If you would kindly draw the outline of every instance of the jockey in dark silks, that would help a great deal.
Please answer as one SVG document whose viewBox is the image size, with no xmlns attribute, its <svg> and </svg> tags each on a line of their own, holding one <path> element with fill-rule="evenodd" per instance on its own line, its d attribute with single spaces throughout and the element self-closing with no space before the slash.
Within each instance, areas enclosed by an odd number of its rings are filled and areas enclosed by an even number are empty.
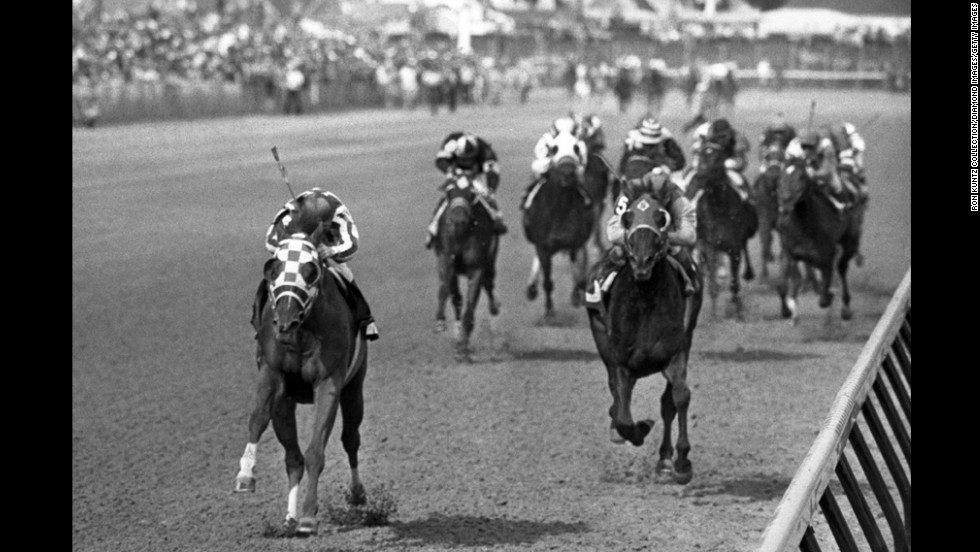
<svg viewBox="0 0 980 552">
<path fill-rule="evenodd" d="M 619 166 L 619 173 L 624 174 L 629 158 L 639 155 L 648 158 L 658 165 L 665 165 L 671 172 L 682 170 L 686 164 L 684 153 L 668 129 L 664 128 L 654 117 L 645 117 L 635 128 L 630 130 L 625 141 L 623 154 Z"/>
<path fill-rule="evenodd" d="M 748 164 L 747 157 L 750 147 L 748 140 L 740 133 L 735 130 L 725 118 L 720 118 L 708 123 L 703 123 L 695 132 L 695 139 L 692 149 L 696 157 L 703 144 L 709 142 L 715 144 L 721 148 L 724 154 L 724 166 L 734 189 L 742 196 L 743 200 L 747 200 L 749 196 L 748 183 L 743 175 Z M 694 162 L 695 168 L 699 161 L 695 156 Z M 689 196 L 694 192 L 688 190 Z"/>
<path fill-rule="evenodd" d="M 820 187 L 828 190 L 833 198 L 839 202 L 845 201 L 844 186 L 838 172 L 838 164 L 836 151 L 831 138 L 827 136 L 823 136 L 815 130 L 807 130 L 791 142 L 787 150 L 787 159 L 802 159 L 805 164 L 805 169 L 809 178 L 815 181 Z M 836 206 L 841 210 L 844 204 L 840 203 Z"/>
<path fill-rule="evenodd" d="M 778 145 L 781 149 L 785 150 L 789 144 L 797 135 L 795 128 L 787 123 L 782 117 L 780 113 L 778 118 L 764 130 L 760 140 L 760 148 L 759 153 L 761 161 L 766 149 L 771 145 Z"/>
<path fill-rule="evenodd" d="M 311 209 L 318 214 L 325 229 L 315 243 L 321 265 L 326 269 L 331 269 L 342 277 L 345 283 L 347 300 L 356 323 L 369 341 L 379 338 L 378 330 L 366 300 L 356 283 L 352 272 L 346 264 L 358 250 L 359 233 L 348 208 L 333 193 L 325 192 L 318 188 L 312 188 L 286 203 L 278 213 L 267 231 L 265 248 L 273 254 L 277 252 L 280 240 L 294 236 L 299 230 L 290 225 L 301 210 L 307 213 Z M 263 280 L 258 289 L 253 309 L 253 323 L 256 327 L 267 297 L 269 283 Z M 305 232 L 301 237 L 309 239 Z"/>
<path fill-rule="evenodd" d="M 612 272 L 623 267 L 627 261 L 625 246 L 625 231 L 620 218 L 627 210 L 631 202 L 644 193 L 648 193 L 670 213 L 671 223 L 667 236 L 670 245 L 668 258 L 672 265 L 679 270 L 685 282 L 685 296 L 693 294 L 699 281 L 697 270 L 691 251 L 696 241 L 696 227 L 697 223 L 695 207 L 685 196 L 683 191 L 670 180 L 668 171 L 662 166 L 658 166 L 641 178 L 625 181 L 615 204 L 615 212 L 609 220 L 606 228 L 607 236 L 612 246 L 595 267 L 595 287 L 609 288 L 605 281 Z M 587 301 L 594 303 L 599 301 L 598 293 L 594 290 L 587 294 Z"/>
<path fill-rule="evenodd" d="M 449 134 L 443 142 L 435 160 L 436 167 L 448 177 L 459 171 L 471 173 L 474 190 L 478 193 L 479 200 L 494 222 L 494 228 L 497 234 L 502 234 L 507 231 L 494 195 L 499 185 L 499 171 L 497 163 L 497 157 L 490 144 L 484 140 L 471 134 L 458 131 Z M 438 222 L 447 204 L 444 195 L 440 200 L 428 229 L 428 235 L 426 239 L 426 248 L 431 248 L 438 230 Z"/>
<path fill-rule="evenodd" d="M 845 122 L 839 127 L 838 131 L 831 134 L 837 152 L 840 174 L 846 185 L 850 186 L 860 201 L 866 201 L 868 197 L 867 184 L 864 167 L 863 156 L 866 146 L 864 139 L 858 133 L 856 128 L 853 124 Z"/>
</svg>

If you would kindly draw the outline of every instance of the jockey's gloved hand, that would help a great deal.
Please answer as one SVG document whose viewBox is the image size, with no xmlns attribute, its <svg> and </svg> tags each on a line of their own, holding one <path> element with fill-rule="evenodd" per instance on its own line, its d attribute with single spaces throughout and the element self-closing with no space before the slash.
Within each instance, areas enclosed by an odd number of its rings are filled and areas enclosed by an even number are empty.
<svg viewBox="0 0 980 552">
<path fill-rule="evenodd" d="M 626 254 L 625 249 L 622 245 L 618 244 L 613 244 L 610 250 L 609 255 L 609 259 L 611 263 L 618 265 L 625 263 L 626 259 Z"/>
</svg>

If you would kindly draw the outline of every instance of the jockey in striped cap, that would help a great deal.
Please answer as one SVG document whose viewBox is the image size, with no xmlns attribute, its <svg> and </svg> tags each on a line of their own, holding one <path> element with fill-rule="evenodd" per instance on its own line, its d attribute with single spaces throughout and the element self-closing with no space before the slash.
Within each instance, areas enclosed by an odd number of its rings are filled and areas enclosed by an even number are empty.
<svg viewBox="0 0 980 552">
<path fill-rule="evenodd" d="M 685 157 L 682 150 L 669 130 L 662 125 L 657 119 L 651 116 L 647 116 L 633 129 L 629 131 L 624 146 L 624 150 L 619 167 L 619 172 L 624 173 L 628 159 L 633 156 L 638 155 L 649 158 L 659 165 L 666 166 L 670 172 L 682 170 L 686 165 Z"/>
<path fill-rule="evenodd" d="M 280 241 L 299 235 L 306 240 L 314 231 L 299 228 L 302 213 L 307 220 L 311 217 L 318 220 L 325 229 L 314 244 L 321 264 L 324 268 L 332 268 L 343 277 L 347 285 L 347 298 L 356 321 L 363 330 L 368 340 L 378 339 L 378 331 L 365 298 L 355 282 L 353 274 L 347 264 L 358 249 L 359 233 L 349 210 L 334 194 L 315 187 L 302 193 L 293 200 L 287 202 L 274 218 L 266 234 L 265 248 L 275 255 L 279 249 Z M 267 286 L 264 281 L 260 284 L 253 313 L 253 321 L 259 316 L 265 299 L 262 295 Z"/>
</svg>

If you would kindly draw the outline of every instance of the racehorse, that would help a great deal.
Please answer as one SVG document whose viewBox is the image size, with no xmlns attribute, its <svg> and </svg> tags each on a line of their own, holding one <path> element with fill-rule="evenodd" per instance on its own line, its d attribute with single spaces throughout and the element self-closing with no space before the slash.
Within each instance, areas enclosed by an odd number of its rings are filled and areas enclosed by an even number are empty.
<svg viewBox="0 0 980 552">
<path fill-rule="evenodd" d="M 585 187 L 592 199 L 596 223 L 593 235 L 593 240 L 597 249 L 602 252 L 605 248 L 603 242 L 603 227 L 597 222 L 601 221 L 605 205 L 605 199 L 609 189 L 610 182 L 614 180 L 608 161 L 601 154 L 589 153 L 588 160 L 585 171 Z M 615 195 L 611 200 L 615 202 Z"/>
<path fill-rule="evenodd" d="M 248 440 L 237 477 L 236 491 L 255 492 L 254 466 L 257 445 L 271 419 L 276 436 L 284 448 L 289 487 L 285 528 L 301 535 L 316 534 L 318 527 L 318 483 L 325 464 L 324 452 L 339 406 L 343 420 L 341 440 L 348 459 L 351 473 L 349 501 L 353 504 L 365 504 L 366 494 L 358 473 L 359 427 L 363 417 L 363 385 L 367 368 L 367 344 L 357 326 L 337 277 L 323 273 L 315 246 L 320 233 L 330 230 L 300 204 L 299 214 L 287 227 L 292 236 L 280 242 L 274 257 L 265 263 L 263 288 L 254 306 L 252 323 L 257 333 L 256 357 L 259 373 L 253 408 L 249 421 Z M 311 440 L 305 454 L 301 453 L 298 441 L 295 412 L 298 404 L 315 404 L 315 417 Z M 305 468 L 308 481 L 301 517 L 296 517 L 299 488 Z"/>
<path fill-rule="evenodd" d="M 785 151 L 779 143 L 773 143 L 766 147 L 759 173 L 752 187 L 753 201 L 757 210 L 759 222 L 759 236 L 761 248 L 761 277 L 769 278 L 768 263 L 775 261 L 772 249 L 772 236 L 775 226 L 778 210 L 777 188 L 785 159 Z"/>
<path fill-rule="evenodd" d="M 589 308 L 590 326 L 599 353 L 607 369 L 609 386 L 614 401 L 609 411 L 611 419 L 610 439 L 619 445 L 627 440 L 635 446 L 640 446 L 653 426 L 653 420 L 633 421 L 629 405 L 636 380 L 660 372 L 668 382 L 661 397 L 661 411 L 664 427 L 657 466 L 658 473 L 672 476 L 680 484 L 688 483 L 692 476 L 687 429 L 687 413 L 691 392 L 686 380 L 691 343 L 702 301 L 702 286 L 698 285 L 694 294 L 685 300 L 683 277 L 668 260 L 667 230 L 671 223 L 669 213 L 648 193 L 642 193 L 623 213 L 622 220 L 625 232 L 625 248 L 629 262 L 625 264 L 609 289 L 604 314 Z M 671 439 L 672 424 L 679 413 L 676 461 Z"/>
<path fill-rule="evenodd" d="M 705 264 L 712 316 L 717 316 L 717 299 L 719 292 L 716 273 L 717 253 L 723 251 L 730 259 L 730 289 L 737 319 L 742 320 L 744 316 L 740 290 L 739 269 L 744 252 L 746 268 L 743 276 L 746 281 L 753 280 L 754 274 L 747 250 L 747 242 L 756 233 L 758 226 L 758 217 L 753 205 L 743 199 L 733 187 L 724 165 L 724 150 L 712 142 L 705 142 L 698 154 L 699 164 L 685 193 L 696 203 L 697 223 L 697 247 Z"/>
<path fill-rule="evenodd" d="M 843 306 L 840 317 L 845 320 L 851 319 L 853 314 L 850 308 L 850 294 L 846 276 L 850 261 L 858 251 L 862 229 L 863 210 L 859 205 L 846 206 L 841 214 L 829 198 L 807 174 L 804 159 L 789 161 L 779 181 L 778 193 L 779 211 L 777 225 L 781 238 L 781 260 L 782 275 L 777 287 L 780 296 L 782 317 L 791 318 L 794 325 L 798 322 L 797 296 L 802 283 L 797 264 L 802 261 L 816 268 L 820 274 L 819 308 L 828 308 L 834 299 L 830 287 L 834 262 L 841 280 Z"/>
<path fill-rule="evenodd" d="M 447 208 L 439 219 L 438 240 L 435 247 L 440 282 L 436 318 L 436 332 L 446 330 L 445 305 L 451 295 L 456 322 L 457 357 L 464 362 L 471 362 L 469 341 L 474 327 L 475 310 L 479 299 L 481 289 L 485 289 L 488 295 L 491 315 L 496 316 L 499 312 L 499 304 L 494 295 L 495 267 L 499 239 L 493 230 L 493 222 L 486 207 L 480 203 L 486 201 L 474 190 L 471 175 L 461 171 L 449 179 L 446 185 Z M 458 278 L 464 274 L 469 281 L 465 304 L 460 291 Z"/>
<path fill-rule="evenodd" d="M 573 306 L 580 306 L 584 298 L 586 283 L 587 254 L 586 243 L 595 232 L 596 214 L 591 196 L 577 182 L 578 161 L 576 155 L 572 153 L 578 146 L 578 139 L 566 133 L 555 137 L 556 152 L 553 165 L 530 191 L 523 206 L 523 226 L 527 240 L 535 246 L 536 256 L 533 262 L 526 293 L 529 300 L 534 300 L 538 293 L 537 284 L 539 273 L 543 272 L 543 285 L 545 292 L 545 316 L 549 319 L 553 317 L 554 311 L 552 296 L 554 285 L 551 277 L 552 265 L 552 256 L 559 252 L 567 252 L 574 267 L 574 285 L 571 299 Z"/>
</svg>

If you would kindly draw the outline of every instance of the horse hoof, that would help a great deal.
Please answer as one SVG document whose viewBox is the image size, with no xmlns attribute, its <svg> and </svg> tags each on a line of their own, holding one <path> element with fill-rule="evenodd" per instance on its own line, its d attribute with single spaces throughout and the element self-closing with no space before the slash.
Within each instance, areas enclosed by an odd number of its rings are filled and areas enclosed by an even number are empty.
<svg viewBox="0 0 980 552">
<path fill-rule="evenodd" d="M 300 520 L 295 533 L 299 536 L 309 536 L 316 535 L 318 531 L 318 523 L 316 519 L 305 517 Z"/>
<path fill-rule="evenodd" d="M 615 444 L 622 445 L 620 444 L 625 444 L 626 440 L 613 426 L 610 430 L 610 441 Z"/>
<path fill-rule="evenodd" d="M 679 471 L 675 469 L 673 476 L 673 479 L 675 483 L 683 485 L 689 483 L 692 479 L 693 475 L 693 471 L 689 465 L 686 471 Z"/>
<path fill-rule="evenodd" d="M 463 326 L 461 321 L 455 321 L 453 327 L 453 334 L 455 339 L 460 340 L 463 335 Z"/>
<path fill-rule="evenodd" d="M 499 315 L 500 309 L 500 301 L 495 298 L 490 301 L 489 306 L 489 311 L 491 316 L 495 316 Z"/>
<path fill-rule="evenodd" d="M 850 320 L 853 318 L 853 314 L 852 310 L 848 307 L 844 307 L 841 312 L 841 318 L 844 320 Z"/>
<path fill-rule="evenodd" d="M 580 289 L 576 289 L 572 292 L 571 299 L 571 303 L 573 307 L 580 307 L 583 303 L 583 291 Z"/>
<path fill-rule="evenodd" d="M 637 427 L 641 437 L 645 437 L 649 434 L 653 427 L 655 423 L 655 421 L 651 419 L 648 419 L 637 422 Z"/>
<path fill-rule="evenodd" d="M 754 280 L 755 276 L 754 272 L 750 271 L 746 271 L 743 275 L 743 280 L 747 282 Z"/>
<path fill-rule="evenodd" d="M 526 291 L 526 296 L 528 300 L 533 301 L 538 297 L 538 288 L 534 285 L 529 285 Z"/>
<path fill-rule="evenodd" d="M 828 293 L 827 295 L 820 298 L 818 305 L 821 308 L 828 308 L 832 302 L 834 297 L 834 293 Z"/>
<path fill-rule="evenodd" d="M 862 267 L 864 262 L 864 258 L 862 253 L 857 253 L 855 257 L 855 263 L 857 267 Z"/>
<path fill-rule="evenodd" d="M 235 492 L 255 492 L 256 486 L 256 481 L 254 477 L 244 476 L 238 476 L 236 480 L 236 485 Z"/>
<path fill-rule="evenodd" d="M 447 325 L 445 321 L 441 320 L 436 322 L 433 328 L 433 332 L 436 333 L 441 333 L 446 331 L 447 329 Z"/>
<path fill-rule="evenodd" d="M 673 463 L 670 459 L 660 459 L 655 468 L 655 474 L 658 476 L 668 476 L 672 478 L 675 474 L 674 470 Z"/>
<path fill-rule="evenodd" d="M 287 537 L 295 535 L 298 527 L 298 522 L 295 518 L 291 517 L 287 517 L 282 526 L 282 531 Z"/>
<path fill-rule="evenodd" d="M 352 506 L 361 506 L 367 503 L 365 488 L 361 483 L 356 485 L 352 485 L 350 489 L 350 493 L 347 498 L 347 503 Z"/>
</svg>

